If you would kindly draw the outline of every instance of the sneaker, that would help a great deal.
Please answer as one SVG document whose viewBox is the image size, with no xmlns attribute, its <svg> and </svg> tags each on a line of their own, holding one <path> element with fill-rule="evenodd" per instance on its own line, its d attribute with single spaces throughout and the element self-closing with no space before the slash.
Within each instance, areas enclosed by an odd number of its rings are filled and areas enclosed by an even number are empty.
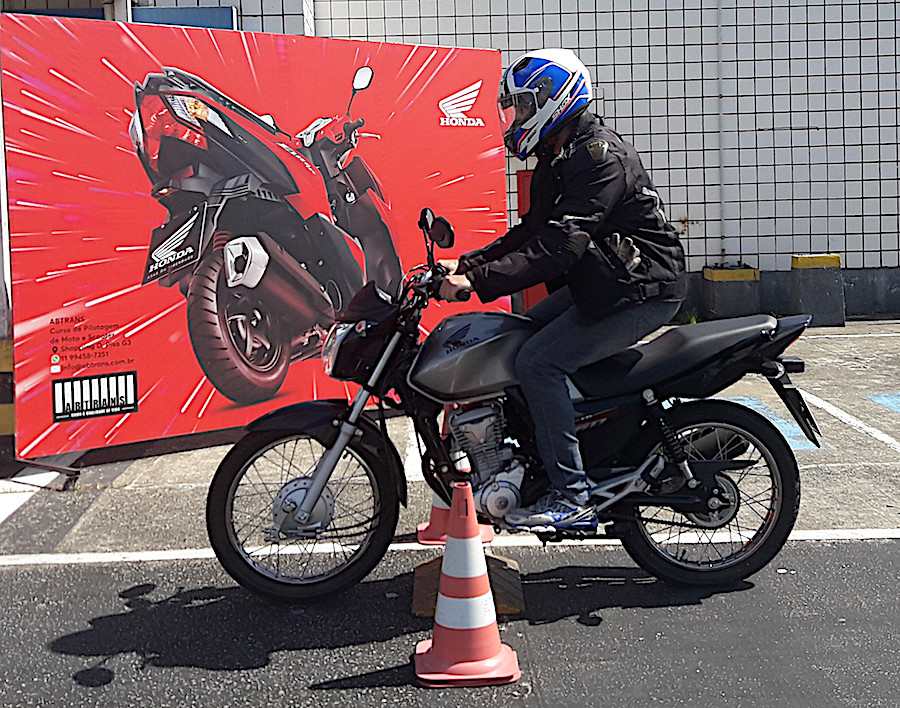
<svg viewBox="0 0 900 708">
<path fill-rule="evenodd" d="M 594 521 L 595 512 L 593 507 L 580 506 L 571 501 L 555 490 L 551 490 L 532 505 L 510 511 L 505 517 L 505 521 L 512 526 L 551 526 L 557 528 L 565 528 L 576 524 Z"/>
</svg>

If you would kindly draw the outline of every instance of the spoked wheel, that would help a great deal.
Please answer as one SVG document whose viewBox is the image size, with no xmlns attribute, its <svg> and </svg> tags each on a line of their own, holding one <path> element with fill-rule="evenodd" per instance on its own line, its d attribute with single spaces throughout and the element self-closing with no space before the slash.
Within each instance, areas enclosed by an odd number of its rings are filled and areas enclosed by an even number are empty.
<svg viewBox="0 0 900 708">
<path fill-rule="evenodd" d="M 783 437 L 772 424 L 755 412 L 730 402 L 708 400 L 677 406 L 669 411 L 669 420 L 678 438 L 685 443 L 689 461 L 730 461 L 715 477 L 719 501 L 707 512 L 683 512 L 670 507 L 638 506 L 627 510 L 628 520 L 616 522 L 623 546 L 638 565 L 659 578 L 684 584 L 725 585 L 739 581 L 760 570 L 776 555 L 787 539 L 797 517 L 800 495 L 799 474 L 794 456 Z M 662 452 L 658 446 L 648 450 L 647 455 Z"/>
<path fill-rule="evenodd" d="M 224 458 L 212 481 L 207 501 L 207 527 L 212 547 L 224 568 L 238 583 L 252 591 L 277 600 L 304 601 L 332 594 L 360 581 L 384 556 L 397 525 L 399 506 L 396 486 L 386 466 L 354 442 L 345 450 L 311 514 L 311 518 L 301 523 L 296 514 L 310 485 L 312 472 L 326 448 L 310 436 L 285 432 L 260 432 L 247 435 Z"/>
</svg>

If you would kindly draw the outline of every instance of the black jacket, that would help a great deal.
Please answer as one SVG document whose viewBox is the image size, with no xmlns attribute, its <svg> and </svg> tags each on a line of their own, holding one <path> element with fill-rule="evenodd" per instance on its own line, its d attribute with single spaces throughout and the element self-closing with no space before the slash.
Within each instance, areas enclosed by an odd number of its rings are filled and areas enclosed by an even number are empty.
<svg viewBox="0 0 900 708">
<path fill-rule="evenodd" d="M 459 272 L 466 273 L 481 301 L 490 301 L 543 282 L 552 290 L 568 284 L 580 316 L 595 320 L 624 305 L 646 299 L 683 300 L 685 286 L 683 249 L 672 226 L 666 220 L 660 199 L 635 149 L 594 115 L 584 112 L 558 155 L 540 152 L 530 187 L 530 208 L 519 223 L 492 244 L 461 257 Z M 630 274 L 606 241 L 615 232 L 633 239 L 641 252 L 641 264 Z"/>
</svg>

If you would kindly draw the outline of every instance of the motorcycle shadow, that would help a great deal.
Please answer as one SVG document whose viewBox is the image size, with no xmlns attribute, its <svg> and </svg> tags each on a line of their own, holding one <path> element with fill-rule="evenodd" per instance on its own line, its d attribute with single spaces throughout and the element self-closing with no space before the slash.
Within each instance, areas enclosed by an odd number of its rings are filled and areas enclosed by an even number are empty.
<svg viewBox="0 0 900 708">
<path fill-rule="evenodd" d="M 267 667 L 274 652 L 334 650 L 386 643 L 409 636 L 409 648 L 433 629 L 433 619 L 412 616 L 413 573 L 405 572 L 390 578 L 368 581 L 325 601 L 299 606 L 267 602 L 239 587 L 180 588 L 167 596 L 155 583 L 136 584 L 117 593 L 123 604 L 123 611 L 89 619 L 90 628 L 56 638 L 48 647 L 53 653 L 90 659 L 90 665 L 71 676 L 78 685 L 97 688 L 115 681 L 115 672 L 107 666 L 115 656 L 137 655 L 139 668 L 154 667 L 168 668 L 183 667 L 217 671 L 239 671 Z M 663 583 L 634 568 L 565 566 L 522 575 L 522 585 L 526 608 L 525 620 L 531 625 L 544 625 L 572 617 L 584 627 L 600 626 L 603 611 L 615 608 L 655 608 L 697 605 L 714 595 L 753 588 L 747 581 L 728 588 L 679 587 Z M 413 685 L 416 681 L 411 664 L 403 663 L 394 667 L 323 681 L 310 676 L 309 689 L 320 690 Z"/>
<path fill-rule="evenodd" d="M 636 568 L 576 566 L 560 566 L 553 569 L 527 574 L 521 578 L 529 624 L 538 625 L 556 622 L 573 616 L 578 623 L 587 626 L 597 626 L 602 622 L 601 611 L 614 608 L 641 608 L 645 609 L 699 605 L 706 599 L 718 595 L 752 589 L 753 583 L 743 581 L 727 586 L 713 586 L 705 587 L 676 585 L 664 582 Z"/>
<path fill-rule="evenodd" d="M 404 573 L 389 579 L 366 582 L 325 601 L 300 606 L 268 602 L 239 587 L 204 587 L 193 589 L 179 589 L 167 596 L 153 583 L 140 584 L 120 591 L 118 595 L 123 601 L 123 611 L 90 619 L 88 629 L 65 635 L 53 640 L 48 647 L 54 653 L 93 659 L 90 666 L 74 674 L 72 679 L 81 685 L 97 687 L 111 682 L 116 676 L 106 665 L 114 656 L 137 655 L 139 667 L 185 667 L 219 671 L 238 671 L 266 667 L 274 652 L 337 649 L 387 641 L 431 629 L 431 621 L 411 616 L 412 573 Z"/>
</svg>

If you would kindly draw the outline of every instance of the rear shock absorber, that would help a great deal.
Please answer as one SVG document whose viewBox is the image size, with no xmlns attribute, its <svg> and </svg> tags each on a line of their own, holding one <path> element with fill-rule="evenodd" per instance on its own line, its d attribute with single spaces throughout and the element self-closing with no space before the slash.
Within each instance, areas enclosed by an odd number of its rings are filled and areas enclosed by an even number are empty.
<svg viewBox="0 0 900 708">
<path fill-rule="evenodd" d="M 642 395 L 650 415 L 649 419 L 656 428 L 661 440 L 665 456 L 678 467 L 685 478 L 689 488 L 694 489 L 701 483 L 694 476 L 688 464 L 688 457 L 683 445 L 678 439 L 668 422 L 664 408 L 651 389 L 645 389 Z"/>
</svg>

